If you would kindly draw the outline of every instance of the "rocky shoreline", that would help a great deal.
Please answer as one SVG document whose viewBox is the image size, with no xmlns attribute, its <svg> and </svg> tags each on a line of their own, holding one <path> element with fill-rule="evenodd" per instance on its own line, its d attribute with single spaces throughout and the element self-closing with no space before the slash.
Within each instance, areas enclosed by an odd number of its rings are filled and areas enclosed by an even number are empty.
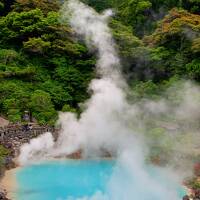
<svg viewBox="0 0 200 200">
<path fill-rule="evenodd" d="M 7 198 L 7 194 L 6 190 L 1 190 L 0 193 L 0 200 L 11 200 Z"/>
<path fill-rule="evenodd" d="M 183 200 L 200 200 L 200 189 L 192 189 L 188 187 L 189 194 L 184 196 L 182 199 Z M 8 198 L 8 191 L 5 191 L 9 188 L 2 188 L 4 189 L 0 189 L 0 200 L 12 200 L 12 198 Z M 77 152 L 72 154 L 68 157 L 66 158 L 73 159 L 81 159 L 81 151 L 79 151 Z M 9 170 L 17 168 L 16 164 L 15 166 L 14 164 L 13 167 L 8 169 L 6 169 L 6 171 Z M 2 175 L 1 180 L 3 177 Z"/>
<path fill-rule="evenodd" d="M 14 125 L 9 125 L 3 128 L 0 127 L 0 144 L 11 150 L 15 157 L 19 154 L 19 150 L 22 144 L 27 143 L 32 139 L 37 137 L 40 135 L 41 135 L 46 132 L 51 132 L 54 138 L 57 139 L 57 136 L 59 131 L 60 130 L 53 127 L 45 126 L 40 126 L 37 124 L 32 124 L 32 125 L 31 129 L 25 130 L 24 131 L 24 127 L 22 125 L 18 125 L 12 124 Z"/>
<path fill-rule="evenodd" d="M 19 153 L 20 146 L 24 144 L 25 143 L 27 143 L 32 139 L 46 132 L 52 132 L 53 135 L 56 141 L 59 130 L 57 130 L 51 127 L 43 127 L 37 126 L 33 127 L 33 129 L 28 131 L 24 131 L 19 127 L 14 126 L 16 127 L 7 127 L 7 129 L 0 129 L 0 144 L 9 149 L 11 153 L 10 155 L 6 157 L 5 162 L 5 166 L 3 170 L 0 171 L 1 180 L 5 174 L 5 171 L 13 169 L 17 167 L 17 166 L 14 161 L 17 156 Z M 187 195 L 183 197 L 183 200 L 200 200 L 200 189 L 191 189 L 187 184 L 188 191 L 192 191 Z M 8 198 L 8 193 L 5 188 L 1 189 L 0 187 L 0 200 L 12 200 Z M 68 156 L 67 157 L 67 158 L 74 159 L 81 159 L 82 152 L 80 150 Z M 105 153 L 105 157 L 109 157 L 110 159 L 110 155 L 106 152 Z"/>
<path fill-rule="evenodd" d="M 191 194 L 189 195 L 184 196 L 183 199 L 184 200 L 200 200 L 200 189 L 195 189 L 197 190 L 192 190 Z"/>
<path fill-rule="evenodd" d="M 25 143 L 27 143 L 32 139 L 46 132 L 51 132 L 55 138 L 56 140 L 59 130 L 54 128 L 55 127 L 44 126 L 40 126 L 37 124 L 33 124 L 31 129 L 27 130 L 24 130 L 22 125 L 12 124 L 10 124 L 4 127 L 0 127 L 0 145 L 1 145 L 7 149 L 8 149 L 10 153 L 4 158 L 3 165 L 0 170 L 0 178 L 1 180 L 4 176 L 6 171 L 9 170 L 16 168 L 17 166 L 14 160 L 18 156 L 21 145 Z M 7 198 L 8 194 L 6 190 L 6 188 L 0 188 L 0 200 L 11 200 Z"/>
</svg>

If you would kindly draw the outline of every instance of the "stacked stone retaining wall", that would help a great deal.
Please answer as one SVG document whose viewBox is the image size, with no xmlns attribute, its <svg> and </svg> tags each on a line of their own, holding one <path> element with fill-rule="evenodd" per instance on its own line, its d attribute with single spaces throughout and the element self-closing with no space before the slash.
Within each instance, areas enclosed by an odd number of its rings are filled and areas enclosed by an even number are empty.
<svg viewBox="0 0 200 200">
<path fill-rule="evenodd" d="M 43 134 L 46 132 L 51 132 L 56 140 L 57 139 L 59 130 L 54 128 L 55 127 L 43 126 L 35 125 L 29 130 L 23 130 L 23 126 L 17 125 L 9 125 L 9 126 L 2 128 L 0 128 L 0 144 L 1 144 L 8 148 L 12 150 L 12 152 L 13 156 L 17 156 L 18 153 L 21 145 L 27 143 L 32 139 L 38 137 L 38 136 Z"/>
</svg>

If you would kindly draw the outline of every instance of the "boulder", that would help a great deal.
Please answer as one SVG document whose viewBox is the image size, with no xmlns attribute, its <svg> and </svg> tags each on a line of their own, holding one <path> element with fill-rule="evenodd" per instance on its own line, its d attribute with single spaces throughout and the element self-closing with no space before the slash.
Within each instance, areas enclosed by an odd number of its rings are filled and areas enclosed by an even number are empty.
<svg viewBox="0 0 200 200">
<path fill-rule="evenodd" d="M 0 118 L 0 127 L 3 128 L 9 125 L 9 121 L 1 117 Z"/>
<path fill-rule="evenodd" d="M 4 191 L 0 191 L 0 200 L 10 200 L 6 197 L 6 193 Z"/>
<path fill-rule="evenodd" d="M 200 189 L 196 189 L 195 191 L 194 189 L 194 195 L 196 199 L 200 199 Z"/>
<path fill-rule="evenodd" d="M 183 198 L 183 200 L 190 200 L 190 197 L 187 195 L 186 194 Z"/>
</svg>

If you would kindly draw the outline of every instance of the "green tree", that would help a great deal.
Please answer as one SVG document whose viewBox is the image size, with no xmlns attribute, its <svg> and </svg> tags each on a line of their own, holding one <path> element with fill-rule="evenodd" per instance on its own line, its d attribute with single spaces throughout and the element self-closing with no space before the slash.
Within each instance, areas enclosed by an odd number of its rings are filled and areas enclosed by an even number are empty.
<svg viewBox="0 0 200 200">
<path fill-rule="evenodd" d="M 132 98 L 134 98 L 136 100 L 143 98 L 154 98 L 152 99 L 158 98 L 159 90 L 159 86 L 154 83 L 152 82 L 154 81 L 148 80 L 150 81 L 142 82 L 143 81 L 139 82 L 135 82 L 133 81 L 131 89 L 132 93 Z"/>
<path fill-rule="evenodd" d="M 63 87 L 65 91 L 68 91 L 69 95 L 73 97 L 73 100 L 72 105 L 76 107 L 78 106 L 77 103 L 85 100 L 88 96 L 86 92 L 87 90 L 88 83 L 90 79 L 79 71 L 79 70 L 72 66 L 66 66 L 64 67 L 60 67 L 56 68 L 56 71 L 55 76 L 57 81 L 61 81 L 63 83 Z"/>
<path fill-rule="evenodd" d="M 14 122 L 19 121 L 21 121 L 21 115 L 24 111 L 28 109 L 29 95 L 29 90 L 27 86 L 20 81 L 15 81 L 17 82 L 11 81 L 2 81 L 4 82 L 0 82 L 0 97 L 1 95 L 0 103 L 0 107 L 1 113 L 3 113 L 8 116 L 9 119 Z"/>
<path fill-rule="evenodd" d="M 1 170 L 4 166 L 5 162 L 6 155 L 7 156 L 11 153 L 10 150 L 9 150 L 2 145 L 0 145 L 0 168 Z"/>
<path fill-rule="evenodd" d="M 200 14 L 200 1 L 198 0 L 182 0 L 182 4 L 183 8 L 188 10 L 194 13 L 199 14 Z"/>
<path fill-rule="evenodd" d="M 30 52 L 39 54 L 43 54 L 51 47 L 51 43 L 49 41 L 45 41 L 40 38 L 29 38 L 29 40 L 28 41 L 23 43 L 24 48 L 25 50 Z"/>
<path fill-rule="evenodd" d="M 30 100 L 29 107 L 32 113 L 33 117 L 35 117 L 38 121 L 40 124 L 44 124 L 48 123 L 52 125 L 54 125 L 55 121 L 57 118 L 57 114 L 52 103 L 50 94 L 41 90 L 36 90 L 31 96 Z"/>
<path fill-rule="evenodd" d="M 100 12 L 106 9 L 111 8 L 112 8 L 112 0 L 82 0 L 83 2 L 94 8 L 99 12 Z"/>
<path fill-rule="evenodd" d="M 76 109 L 73 108 L 66 104 L 65 104 L 62 109 L 62 112 L 71 112 L 76 113 Z"/>
<path fill-rule="evenodd" d="M 25 11 L 29 11 L 37 8 L 41 10 L 42 10 L 43 13 L 46 14 L 51 11 L 58 11 L 60 6 L 60 1 L 58 0 L 48 1 L 50 0 L 16 0 L 16 1 L 13 7 L 15 11 L 20 12 Z"/>
<path fill-rule="evenodd" d="M 72 103 L 73 99 L 73 97 L 69 94 L 67 90 L 64 90 L 63 85 L 57 81 L 48 80 L 41 85 L 41 89 L 44 91 L 48 92 L 51 96 L 52 102 L 54 103 L 55 107 L 57 110 L 61 110 L 64 105 L 70 103 L 68 104 Z"/>
<path fill-rule="evenodd" d="M 17 62 L 19 59 L 19 55 L 15 50 L 11 49 L 0 49 L 0 63 L 5 65 L 9 64 L 13 64 L 13 62 Z"/>
<path fill-rule="evenodd" d="M 153 69 L 158 79 L 160 80 L 164 78 L 164 76 L 169 78 L 170 76 L 179 75 L 185 77 L 185 78 L 191 76 L 195 77 L 194 72 L 195 67 L 196 69 L 196 77 L 199 76 L 197 70 L 198 66 L 196 61 L 191 63 L 191 60 L 194 60 L 198 58 L 199 54 L 198 48 L 199 48 L 198 40 L 198 36 L 200 33 L 200 27 L 199 29 L 200 21 L 200 15 L 192 14 L 184 10 L 172 9 L 159 24 L 158 27 L 153 34 L 144 38 L 144 42 L 151 47 L 150 59 L 150 63 L 151 69 Z"/>
<path fill-rule="evenodd" d="M 119 21 L 113 19 L 110 23 L 110 28 L 111 26 L 113 36 L 117 44 L 117 46 L 119 50 L 120 56 L 125 57 L 125 59 L 132 57 L 133 54 L 135 54 L 136 47 L 143 46 L 143 42 L 137 37 L 133 35 L 131 26 L 126 26 L 124 25 Z"/>
<path fill-rule="evenodd" d="M 192 62 L 187 64 L 186 67 L 187 72 L 191 78 L 198 80 L 200 80 L 200 59 L 197 58 L 197 59 L 192 60 Z"/>
<path fill-rule="evenodd" d="M 1 17 L 0 20 L 0 27 L 1 31 L 0 33 L 1 43 L 9 42 L 17 42 L 16 39 L 19 39 L 23 41 L 26 40 L 31 36 L 33 32 L 37 35 L 42 33 L 42 27 L 44 27 L 43 16 L 42 12 L 38 9 L 34 10 L 32 10 L 28 12 L 23 12 L 19 13 L 15 12 L 11 12 L 5 17 Z"/>
<path fill-rule="evenodd" d="M 133 27 L 134 33 L 135 33 L 141 36 L 142 35 L 143 35 L 145 31 L 145 27 L 144 25 L 145 23 L 148 19 L 149 13 L 150 8 L 151 10 L 152 4 L 149 0 L 126 0 L 122 2 L 118 9 L 119 11 L 120 18 L 125 22 Z"/>
</svg>

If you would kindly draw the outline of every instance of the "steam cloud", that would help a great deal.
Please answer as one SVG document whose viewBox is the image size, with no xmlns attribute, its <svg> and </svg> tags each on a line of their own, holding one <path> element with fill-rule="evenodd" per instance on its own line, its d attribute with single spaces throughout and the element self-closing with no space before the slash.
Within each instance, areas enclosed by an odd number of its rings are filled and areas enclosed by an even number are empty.
<svg viewBox="0 0 200 200">
<path fill-rule="evenodd" d="M 66 156 L 81 149 L 84 157 L 101 157 L 106 151 L 116 157 L 118 164 L 108 185 L 108 195 L 98 193 L 92 198 L 85 197 L 84 199 L 100 199 L 125 200 L 129 199 L 152 200 L 158 199 L 167 200 L 178 200 L 176 184 L 180 184 L 181 180 L 174 172 L 174 168 L 179 167 L 179 172 L 184 166 L 184 172 L 189 169 L 188 155 L 193 154 L 198 145 L 198 121 L 200 118 L 200 98 L 198 95 L 200 89 L 190 82 L 182 83 L 166 92 L 168 99 L 160 99 L 157 101 L 144 100 L 131 104 L 127 99 L 126 92 L 128 87 L 120 72 L 121 68 L 120 61 L 115 48 L 115 44 L 107 24 L 112 11 L 108 10 L 101 14 L 96 13 L 95 11 L 77 0 L 68 0 L 63 6 L 61 13 L 63 22 L 67 23 L 69 22 L 77 34 L 84 39 L 88 47 L 97 51 L 97 72 L 101 78 L 92 80 L 89 88 L 92 92 L 92 96 L 85 104 L 86 109 L 79 118 L 74 113 L 60 113 L 60 117 L 59 122 L 61 126 L 61 130 L 58 139 L 55 143 L 50 133 L 48 133 L 22 146 L 19 161 L 22 165 L 28 164 L 35 161 L 47 159 L 59 156 Z M 149 175 L 146 163 L 146 159 L 155 147 L 160 149 L 160 151 L 165 150 L 163 155 L 167 160 L 168 167 L 156 170 L 162 176 L 170 178 L 170 185 L 161 184 L 159 179 L 154 179 Z M 126 185 L 121 188 L 121 180 Z"/>
</svg>

